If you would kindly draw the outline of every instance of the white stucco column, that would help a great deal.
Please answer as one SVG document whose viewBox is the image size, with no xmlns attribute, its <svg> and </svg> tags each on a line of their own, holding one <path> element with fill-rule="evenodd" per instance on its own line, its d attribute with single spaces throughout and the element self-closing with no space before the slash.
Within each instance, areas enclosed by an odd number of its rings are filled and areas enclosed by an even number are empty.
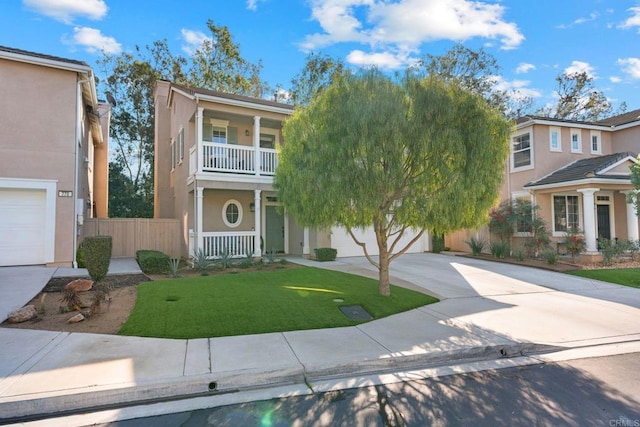
<svg viewBox="0 0 640 427">
<path fill-rule="evenodd" d="M 203 115 L 204 107 L 198 107 L 196 114 L 196 133 L 195 131 L 196 139 L 195 143 L 196 149 L 197 168 L 196 173 L 202 172 L 203 168 L 203 148 L 202 144 L 203 128 Z"/>
<path fill-rule="evenodd" d="M 303 255 L 308 255 L 310 254 L 310 250 L 309 241 L 310 240 L 309 229 L 308 227 L 304 227 L 303 234 Z"/>
<path fill-rule="evenodd" d="M 262 254 L 260 246 L 261 234 L 261 190 L 254 190 L 254 203 L 255 207 L 254 224 L 255 235 L 254 238 L 254 255 L 261 258 Z"/>
<path fill-rule="evenodd" d="M 253 116 L 254 123 L 253 128 L 253 144 L 255 151 L 255 175 L 260 177 L 261 173 L 261 160 L 262 162 L 260 151 L 260 124 L 261 116 Z"/>
<path fill-rule="evenodd" d="M 639 231 L 638 220 L 638 216 L 636 208 L 634 203 L 627 201 L 626 205 L 627 227 L 627 240 L 638 240 L 640 235 Z M 630 190 L 628 191 L 621 191 L 627 198 L 630 194 L 637 193 L 637 190 Z"/>
<path fill-rule="evenodd" d="M 196 232 L 196 237 L 194 247 L 194 251 L 198 251 L 198 249 L 204 248 L 203 239 L 203 193 L 204 187 L 196 187 L 196 220 L 195 224 Z"/>
<path fill-rule="evenodd" d="M 597 239 L 595 215 L 595 202 L 594 193 L 600 190 L 596 188 L 578 189 L 577 191 L 583 194 L 584 233 L 587 253 L 592 253 L 597 252 Z"/>
</svg>

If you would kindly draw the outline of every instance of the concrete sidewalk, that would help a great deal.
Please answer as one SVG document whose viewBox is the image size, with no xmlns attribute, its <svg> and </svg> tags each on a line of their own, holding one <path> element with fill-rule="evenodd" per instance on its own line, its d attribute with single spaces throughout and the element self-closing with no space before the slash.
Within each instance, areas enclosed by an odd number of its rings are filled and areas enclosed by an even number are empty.
<svg viewBox="0 0 640 427">
<path fill-rule="evenodd" d="M 323 380 L 420 369 L 466 361 L 491 360 L 606 344 L 640 342 L 640 290 L 550 272 L 444 255 L 416 254 L 401 257 L 392 266 L 392 281 L 439 295 L 443 300 L 438 303 L 354 327 L 192 340 L 177 340 L 24 330 L 0 328 L 0 423 L 75 410 L 185 396 L 209 395 L 293 384 L 310 386 Z M 300 263 L 365 275 L 376 274 L 361 257 L 328 263 L 293 260 Z M 0 284 L 4 276 L 0 268 Z"/>
</svg>

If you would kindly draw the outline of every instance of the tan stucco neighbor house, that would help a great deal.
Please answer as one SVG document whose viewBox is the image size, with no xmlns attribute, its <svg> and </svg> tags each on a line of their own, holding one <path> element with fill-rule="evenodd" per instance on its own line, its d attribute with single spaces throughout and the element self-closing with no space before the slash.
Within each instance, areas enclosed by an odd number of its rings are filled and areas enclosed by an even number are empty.
<svg viewBox="0 0 640 427">
<path fill-rule="evenodd" d="M 82 239 L 84 217 L 107 217 L 108 183 L 108 137 L 110 108 L 108 104 L 98 102 L 92 68 L 83 62 L 0 46 L 0 266 L 45 264 L 55 266 L 73 266 L 78 242 Z"/>
<path fill-rule="evenodd" d="M 556 244 L 563 241 L 569 228 L 573 228 L 583 231 L 586 243 L 586 256 L 598 258 L 598 238 L 638 240 L 639 236 L 638 218 L 633 204 L 627 202 L 627 194 L 635 190 L 630 180 L 630 166 L 638 161 L 637 157 L 640 150 L 640 109 L 594 122 L 552 119 L 547 117 L 529 116 L 517 120 L 515 130 L 511 137 L 511 154 L 505 165 L 505 177 L 501 192 L 501 200 L 525 199 L 540 207 L 538 213 L 546 223 Z M 447 245 L 457 250 L 470 250 L 464 241 L 471 235 L 479 231 L 467 231 L 448 236 Z M 515 230 L 515 241 L 530 235 L 525 230 Z"/>
<path fill-rule="evenodd" d="M 244 256 L 249 253 L 257 257 L 273 250 L 279 253 L 298 255 L 313 255 L 313 248 L 332 247 L 338 250 L 338 257 L 363 255 L 362 250 L 340 226 L 333 227 L 329 230 L 312 230 L 299 226 L 294 219 L 281 210 L 277 195 L 273 187 L 273 177 L 277 167 L 279 149 L 283 143 L 282 124 L 295 111 L 291 105 L 260 99 L 183 86 L 158 80 L 155 93 L 155 184 L 154 217 L 159 218 L 176 218 L 181 220 L 183 232 L 182 253 L 187 258 L 201 248 L 209 257 L 215 257 L 226 251 L 235 256 Z M 368 242 L 370 252 L 376 253 L 375 238 L 371 230 L 358 231 L 360 238 Z M 427 237 L 410 247 L 410 252 L 425 251 Z M 404 238 L 409 242 L 413 236 L 409 235 Z"/>
</svg>

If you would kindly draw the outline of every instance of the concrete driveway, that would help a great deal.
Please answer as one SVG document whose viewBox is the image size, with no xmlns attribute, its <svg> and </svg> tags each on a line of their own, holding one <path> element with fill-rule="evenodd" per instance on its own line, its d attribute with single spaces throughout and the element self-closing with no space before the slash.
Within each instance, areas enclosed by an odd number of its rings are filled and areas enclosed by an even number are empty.
<svg viewBox="0 0 640 427">
<path fill-rule="evenodd" d="M 405 254 L 391 264 L 390 274 L 397 284 L 412 284 L 441 299 L 439 303 L 418 309 L 438 318 L 442 324 L 464 329 L 478 329 L 492 332 L 512 341 L 571 347 L 635 340 L 640 339 L 640 290 L 622 286 L 534 268 L 517 266 L 446 254 Z M 377 277 L 377 271 L 364 257 L 342 258 L 333 263 L 313 263 L 316 266 Z"/>
</svg>

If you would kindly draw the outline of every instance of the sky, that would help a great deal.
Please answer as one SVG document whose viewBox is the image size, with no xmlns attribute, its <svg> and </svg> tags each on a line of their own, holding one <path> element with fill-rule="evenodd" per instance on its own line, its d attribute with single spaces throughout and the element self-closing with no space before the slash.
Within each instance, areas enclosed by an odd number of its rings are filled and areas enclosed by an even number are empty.
<svg viewBox="0 0 640 427">
<path fill-rule="evenodd" d="M 262 61 L 261 77 L 272 86 L 290 87 L 292 78 L 302 70 L 308 52 L 323 53 L 340 58 L 354 68 L 371 65 L 390 72 L 402 70 L 427 54 L 442 55 L 457 43 L 475 50 L 482 48 L 496 58 L 502 72 L 496 78 L 500 89 L 516 89 L 521 95 L 533 97 L 536 108 L 554 104 L 555 77 L 564 72 L 585 71 L 593 77 L 595 87 L 604 93 L 616 109 L 625 101 L 628 110 L 640 109 L 640 0 L 421 0 L 64 0 L 2 0 L 0 4 L 0 45 L 84 61 L 102 75 L 95 61 L 102 57 L 102 51 L 115 54 L 134 51 L 136 45 L 144 46 L 166 38 L 173 53 L 186 55 L 194 50 L 207 34 L 206 20 L 212 19 L 216 25 L 228 27 L 244 58 L 255 63 Z"/>
</svg>

